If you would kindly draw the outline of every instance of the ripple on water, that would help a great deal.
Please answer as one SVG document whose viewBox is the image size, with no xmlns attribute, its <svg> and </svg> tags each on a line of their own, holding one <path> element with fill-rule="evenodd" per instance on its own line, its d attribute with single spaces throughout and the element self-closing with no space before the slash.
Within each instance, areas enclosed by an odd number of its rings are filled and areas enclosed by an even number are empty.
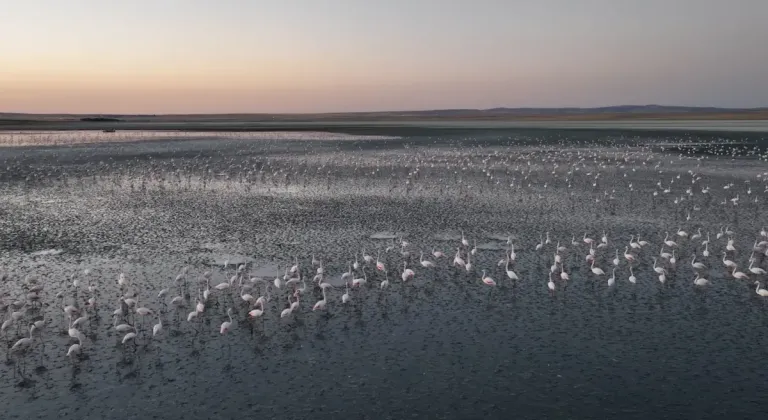
<svg viewBox="0 0 768 420">
<path fill-rule="evenodd" d="M 441 241 L 445 242 L 450 241 L 458 241 L 462 238 L 461 234 L 447 233 L 436 233 L 432 235 L 432 238 L 437 241 Z"/>
<path fill-rule="evenodd" d="M 54 256 L 62 254 L 64 251 L 61 249 L 46 249 L 48 250 L 43 250 L 37 251 L 30 253 L 30 256 L 36 257 L 45 256 Z"/>
<path fill-rule="evenodd" d="M 374 233 L 369 236 L 370 239 L 377 239 L 381 240 L 390 239 L 396 239 L 407 236 L 407 234 L 403 232 L 382 231 Z"/>
<path fill-rule="evenodd" d="M 255 263 L 257 261 L 255 258 L 247 256 L 234 254 L 218 254 L 216 255 L 212 255 L 209 260 L 209 265 L 221 267 L 227 266 L 230 268 L 236 268 L 241 265 L 247 265 Z"/>
<path fill-rule="evenodd" d="M 753 240 L 767 216 L 762 182 L 753 176 L 765 171 L 764 162 L 737 157 L 698 160 L 641 149 L 630 140 L 595 138 L 595 133 L 558 134 L 559 141 L 522 144 L 526 136 L 481 133 L 476 137 L 414 138 L 401 141 L 256 141 L 248 136 L 94 146 L 4 149 L 1 164 L 0 203 L 0 304 L 3 309 L 19 300 L 23 320 L 3 333 L 0 394 L 4 418 L 265 418 L 509 418 L 511 412 L 522 418 L 759 418 L 768 369 L 762 359 L 768 344 L 768 302 L 757 296 L 753 282 L 735 280 L 721 268 L 720 256 L 727 243 L 714 235 L 724 223 L 734 228 L 736 251 L 728 256 L 747 268 Z M 703 249 L 698 241 L 678 239 L 677 264 L 662 286 L 651 268 L 665 231 L 677 230 L 712 232 L 707 288 L 694 288 L 690 256 Z M 583 232 L 598 241 L 606 230 L 610 246 L 595 249 L 597 264 L 609 274 L 616 248 L 620 256 L 631 235 L 639 235 L 653 244 L 637 252 L 636 284 L 630 285 L 628 264 L 622 259 L 612 288 L 588 269 Z M 207 284 L 201 274 L 210 270 L 218 283 L 231 277 L 236 265 L 247 262 L 246 276 L 266 279 L 252 287 L 213 290 L 196 322 L 186 322 Z M 143 319 L 134 313 L 116 321 L 134 323 L 140 329 L 137 338 L 124 344 L 111 316 L 123 295 L 134 296 L 154 313 Z M 351 300 L 344 305 L 342 275 L 363 249 L 386 265 L 390 287 L 381 289 L 385 274 L 366 263 L 353 277 L 367 277 L 368 285 L 350 289 Z M 72 343 L 62 305 L 77 305 L 84 311 L 89 298 L 96 299 L 80 328 L 86 336 L 81 359 L 70 360 L 65 355 Z M 29 322 L 44 321 L 42 345 L 24 357 L 7 356 L 8 345 L 27 334 Z M 556 241 L 568 249 L 560 254 L 570 279 L 550 295 L 547 284 Z M 269 285 L 296 261 L 307 287 L 303 294 Z M 470 272 L 450 266 L 463 231 L 472 248 L 477 245 Z M 322 261 L 328 283 L 326 310 L 311 310 L 324 297 L 313 279 L 312 255 Z M 693 173 L 712 188 L 710 202 L 697 191 L 681 203 L 673 202 L 691 183 Z M 512 267 L 520 280 L 512 282 L 497 262 L 505 257 L 510 232 L 518 254 Z M 263 317 L 251 319 L 241 293 L 266 296 Z M 385 252 L 403 231 L 408 233 L 407 248 Z M 649 200 L 659 179 L 674 192 Z M 494 289 L 480 283 L 482 269 L 498 282 Z M 743 201 L 737 206 L 716 204 L 739 193 Z M 227 334 L 219 334 L 231 307 L 233 324 Z M 427 270 L 420 265 L 420 251 L 438 266 Z M 39 306 L 30 294 L 35 284 L 43 286 Z M 299 309 L 284 318 L 279 314 L 298 299 Z M 160 318 L 164 332 L 153 338 L 150 330 Z M 405 265 L 416 273 L 405 283 L 400 275 Z M 547 230 L 553 243 L 534 249 Z M 174 281 L 182 267 L 190 267 L 185 281 Z M 447 258 L 433 258 L 432 247 L 449 253 Z M 763 253 L 756 253 L 757 265 L 768 265 Z M 617 164 L 632 168 L 621 178 Z M 699 205 L 687 221 L 687 205 Z M 15 309 L 0 311 L 3 322 Z M 122 271 L 127 285 L 116 284 Z M 56 256 L 36 253 L 65 250 Z"/>
</svg>

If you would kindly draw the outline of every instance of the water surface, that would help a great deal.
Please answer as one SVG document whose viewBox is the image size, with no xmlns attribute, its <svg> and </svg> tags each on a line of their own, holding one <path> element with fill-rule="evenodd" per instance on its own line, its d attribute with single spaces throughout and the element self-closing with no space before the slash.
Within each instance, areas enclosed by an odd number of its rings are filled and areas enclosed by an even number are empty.
<svg viewBox="0 0 768 420">
<path fill-rule="evenodd" d="M 727 253 L 744 271 L 764 220 L 766 163 L 759 159 L 762 138 L 745 136 L 707 155 L 665 151 L 660 145 L 707 141 L 705 137 L 640 136 L 554 131 L 539 134 L 482 132 L 466 135 L 368 139 L 279 137 L 208 133 L 199 138 L 126 138 L 126 143 L 104 143 L 101 134 L 90 134 L 98 144 L 8 148 L 0 151 L 0 269 L 6 274 L 0 290 L 4 307 L 15 301 L 28 302 L 21 321 L 5 333 L 0 396 L 8 418 L 199 418 L 247 416 L 277 418 L 599 418 L 758 418 L 763 412 L 768 301 L 756 295 L 754 282 L 733 279 L 720 263 L 727 241 L 714 236 L 728 225 L 737 251 Z M 230 291 L 214 291 L 197 323 L 185 320 L 206 284 L 202 273 L 211 271 L 210 286 L 226 282 L 243 262 L 247 279 L 264 278 L 250 293 L 269 295 L 263 319 L 249 320 L 237 280 Z M 119 320 L 139 325 L 139 340 L 123 344 L 111 316 L 124 294 L 138 294 L 140 304 L 160 315 L 164 333 L 150 339 L 157 315 Z M 81 330 L 86 336 L 81 359 L 65 356 L 74 340 L 66 335 L 62 305 L 84 307 L 91 297 L 97 302 Z M 294 314 L 280 319 L 292 292 L 264 286 L 297 262 L 307 287 Z M 704 235 L 698 240 L 675 237 L 677 262 L 662 285 L 651 267 L 667 231 L 674 236 L 679 229 Z M 634 234 L 652 243 L 637 253 L 634 286 L 622 256 L 613 287 L 606 285 L 615 254 L 622 255 Z M 30 322 L 45 320 L 43 336 L 25 358 L 9 353 L 7 347 L 26 334 Z M 356 259 L 366 268 L 353 275 L 368 278 L 367 286 L 350 291 L 353 300 L 344 306 L 341 276 Z M 312 257 L 321 262 L 331 284 L 326 311 L 311 311 L 323 294 L 313 281 Z M 585 233 L 598 242 L 605 232 L 609 245 L 596 250 L 596 262 L 608 275 L 596 278 L 585 261 L 589 248 L 581 239 Z M 569 280 L 550 294 L 547 285 L 557 242 Z M 708 267 L 709 288 L 695 288 L 690 260 L 695 252 Z M 508 280 L 502 264 L 509 241 L 515 245 L 517 281 Z M 473 264 L 471 271 L 449 266 L 458 248 Z M 26 293 L 33 284 L 44 284 L 40 307 L 33 307 Z M 229 307 L 234 309 L 232 330 L 224 336 L 218 332 Z M 363 251 L 386 265 L 388 275 L 363 262 Z M 417 275 L 405 284 L 400 277 L 405 262 Z M 480 282 L 483 269 L 499 283 L 494 289 Z M 428 270 L 419 265 L 421 251 L 438 266 Z M 709 231 L 711 257 L 700 257 Z M 178 308 L 169 301 L 181 295 L 187 305 Z M 756 253 L 756 265 L 766 268 L 764 253 Z M 129 284 L 121 289 L 116 282 L 121 271 Z M 441 250 L 448 256 L 435 260 L 431 251 Z M 551 241 L 536 250 L 548 231 Z M 174 280 L 188 266 L 185 281 Z M 392 287 L 379 288 L 385 277 Z"/>
</svg>

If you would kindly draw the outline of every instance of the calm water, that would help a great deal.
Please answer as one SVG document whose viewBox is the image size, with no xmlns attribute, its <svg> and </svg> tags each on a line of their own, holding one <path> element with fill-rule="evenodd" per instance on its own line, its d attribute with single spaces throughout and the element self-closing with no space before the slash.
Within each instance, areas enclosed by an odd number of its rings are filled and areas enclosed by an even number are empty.
<svg viewBox="0 0 768 420">
<path fill-rule="evenodd" d="M 736 250 L 726 254 L 744 271 L 765 218 L 765 163 L 758 159 L 762 138 L 719 139 L 722 145 L 704 154 L 681 155 L 668 147 L 714 140 L 706 137 L 637 136 L 560 131 L 529 133 L 511 131 L 401 138 L 296 138 L 207 133 L 207 137 L 104 144 L 84 145 L 9 148 L 0 150 L 0 269 L 6 277 L 1 286 L 3 308 L 18 300 L 23 317 L 4 333 L 0 393 L 8 418 L 201 418 L 247 416 L 277 418 L 601 418 L 757 418 L 765 412 L 761 400 L 768 381 L 765 359 L 768 301 L 755 293 L 756 274 L 749 280 L 734 280 L 720 261 L 728 243 L 715 235 L 728 224 Z M 247 263 L 248 277 L 275 278 L 295 261 L 308 285 L 294 314 L 280 319 L 291 293 L 271 287 L 263 319 L 249 320 L 237 280 L 230 291 L 213 291 L 197 323 L 186 322 L 204 285 L 202 272 L 212 271 L 211 287 L 229 279 L 236 269 L 221 262 Z M 122 344 L 111 315 L 121 295 L 134 295 L 155 314 L 143 320 L 119 319 L 139 326 L 138 340 Z M 379 289 L 385 274 L 367 264 L 367 285 L 350 291 L 351 301 L 343 305 L 340 276 L 363 250 L 386 265 L 391 288 Z M 64 304 L 84 308 L 91 297 L 97 302 L 80 328 L 85 336 L 81 358 L 67 358 L 67 348 L 76 341 L 65 334 Z M 676 238 L 675 267 L 666 261 L 667 281 L 662 285 L 652 267 L 667 231 Z M 323 294 L 313 283 L 312 255 L 321 262 L 333 286 L 327 294 L 327 311 L 311 311 Z M 46 321 L 42 334 L 24 357 L 8 350 L 37 319 Z M 585 232 L 598 242 L 605 231 L 609 245 L 596 249 L 596 264 L 608 273 L 597 278 L 584 260 L 590 249 L 581 239 Z M 635 252 L 637 284 L 631 284 L 624 249 L 637 233 L 651 244 Z M 557 279 L 553 296 L 547 286 L 557 241 L 569 282 Z M 450 266 L 463 233 L 471 245 L 462 248 L 463 258 L 477 244 L 470 271 Z M 515 244 L 517 281 L 508 280 L 503 264 L 508 237 Z M 709 268 L 700 273 L 712 282 L 708 288 L 695 287 L 692 254 Z M 231 331 L 223 336 L 218 332 L 229 307 L 235 308 Z M 26 295 L 33 284 L 44 284 L 40 308 Z M 615 286 L 606 285 L 617 250 L 620 258 Z M 405 284 L 400 278 L 404 261 L 417 275 Z M 418 263 L 420 250 L 438 265 L 427 270 Z M 482 269 L 497 281 L 495 289 L 481 284 Z M 158 338 L 150 338 L 158 313 L 164 328 Z M 696 240 L 676 236 L 678 229 L 704 235 Z M 755 265 L 768 269 L 763 252 L 758 252 Z M 389 232 L 400 232 L 409 245 L 402 246 Z M 189 267 L 185 282 L 174 281 L 184 266 Z M 129 284 L 120 290 L 116 281 L 121 271 Z M 178 295 L 188 304 L 179 308 L 169 302 Z M 708 231 L 710 257 L 701 256 Z M 434 247 L 448 256 L 437 260 L 430 255 Z M 249 293 L 259 296 L 267 290 L 260 285 Z"/>
</svg>

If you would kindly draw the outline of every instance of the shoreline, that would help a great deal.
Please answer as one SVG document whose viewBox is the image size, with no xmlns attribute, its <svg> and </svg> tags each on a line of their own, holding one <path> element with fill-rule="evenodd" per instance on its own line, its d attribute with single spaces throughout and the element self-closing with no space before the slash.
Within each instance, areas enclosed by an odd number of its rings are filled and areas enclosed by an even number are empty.
<svg viewBox="0 0 768 420">
<path fill-rule="evenodd" d="M 239 120 L 219 121 L 137 121 L 101 122 L 26 120 L 0 120 L 0 132 L 69 131 L 143 131 L 236 132 L 295 131 L 299 132 L 314 131 L 354 134 L 405 135 L 438 135 L 442 133 L 453 133 L 486 131 L 553 130 L 592 130 L 604 132 L 617 131 L 678 133 L 689 132 L 768 133 L 768 120 L 727 120 L 681 119 L 677 120 L 661 119 L 601 120 L 578 121 L 570 120 L 523 121 L 519 120 L 466 120 L 458 119 L 424 120 L 340 121 L 278 121 L 274 122 Z"/>
</svg>

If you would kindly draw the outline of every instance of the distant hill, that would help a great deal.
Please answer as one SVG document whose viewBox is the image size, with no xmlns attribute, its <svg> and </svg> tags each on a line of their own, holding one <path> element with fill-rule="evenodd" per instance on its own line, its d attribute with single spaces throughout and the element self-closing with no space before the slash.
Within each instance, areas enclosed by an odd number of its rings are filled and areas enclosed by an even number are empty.
<svg viewBox="0 0 768 420">
<path fill-rule="evenodd" d="M 535 108 L 531 107 L 515 108 L 502 107 L 486 109 L 455 109 L 412 111 L 396 111 L 386 112 L 386 114 L 417 115 L 449 116 L 466 115 L 540 115 L 544 116 L 563 115 L 620 114 L 653 114 L 710 113 L 714 114 L 721 113 L 760 112 L 768 111 L 768 107 L 762 108 L 729 108 L 707 107 L 671 106 L 657 105 L 619 105 L 613 106 L 584 108 L 576 107 L 546 108 Z"/>
</svg>

